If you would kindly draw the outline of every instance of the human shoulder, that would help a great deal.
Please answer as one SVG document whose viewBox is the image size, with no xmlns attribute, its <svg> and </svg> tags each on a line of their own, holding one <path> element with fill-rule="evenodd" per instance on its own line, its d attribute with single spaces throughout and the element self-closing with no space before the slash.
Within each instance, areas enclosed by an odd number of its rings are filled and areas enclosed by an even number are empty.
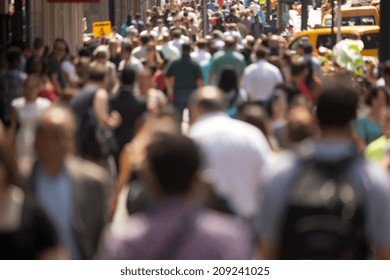
<svg viewBox="0 0 390 280">
<path fill-rule="evenodd" d="M 203 210 L 199 215 L 196 221 L 198 229 L 204 233 L 216 236 L 220 236 L 226 237 L 230 239 L 241 239 L 244 237 L 249 237 L 248 227 L 245 223 L 234 217 L 211 210 Z"/>
<path fill-rule="evenodd" d="M 94 163 L 74 156 L 70 156 L 67 158 L 66 165 L 69 171 L 70 176 L 76 176 L 81 179 L 93 182 L 105 183 L 109 177 L 108 173 L 105 169 Z"/>
<path fill-rule="evenodd" d="M 243 62 L 245 62 L 245 58 L 241 53 L 237 51 L 233 51 L 233 56 L 239 60 Z"/>
<path fill-rule="evenodd" d="M 249 226 L 236 218 L 210 210 L 204 210 L 196 220 L 196 226 L 201 238 L 204 237 L 208 242 L 208 246 L 214 246 L 213 250 L 219 253 L 221 259 L 251 259 L 253 256 L 253 248 L 251 232 Z"/>
<path fill-rule="evenodd" d="M 25 106 L 26 102 L 26 101 L 24 97 L 21 97 L 14 99 L 11 104 L 13 108 L 14 107 L 16 109 L 20 109 L 21 107 Z"/>
<path fill-rule="evenodd" d="M 37 102 L 38 105 L 42 107 L 47 107 L 51 105 L 51 101 L 50 100 L 46 98 L 38 97 L 36 102 Z"/>
<path fill-rule="evenodd" d="M 221 51 L 216 52 L 213 56 L 214 61 L 215 60 L 218 60 L 222 58 L 225 54 L 225 52 L 221 50 Z"/>
</svg>

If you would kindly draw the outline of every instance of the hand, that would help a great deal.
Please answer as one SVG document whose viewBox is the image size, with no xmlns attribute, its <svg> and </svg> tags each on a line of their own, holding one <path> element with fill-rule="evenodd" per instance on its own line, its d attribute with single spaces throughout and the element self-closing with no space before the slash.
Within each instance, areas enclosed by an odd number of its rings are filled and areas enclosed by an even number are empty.
<svg viewBox="0 0 390 280">
<path fill-rule="evenodd" d="M 117 128 L 122 122 L 122 118 L 120 114 L 118 113 L 120 112 L 114 111 L 111 114 L 111 119 L 112 123 L 111 124 L 113 128 Z"/>
</svg>

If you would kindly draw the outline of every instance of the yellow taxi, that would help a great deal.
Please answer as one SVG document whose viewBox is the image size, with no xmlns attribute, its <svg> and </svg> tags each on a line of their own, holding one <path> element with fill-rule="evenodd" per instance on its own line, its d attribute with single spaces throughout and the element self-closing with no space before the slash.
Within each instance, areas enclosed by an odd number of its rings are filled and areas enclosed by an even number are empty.
<svg viewBox="0 0 390 280">
<path fill-rule="evenodd" d="M 377 8 L 373 6 L 362 6 L 364 7 L 346 8 L 341 8 L 342 22 L 342 26 L 348 26 L 369 25 L 380 25 L 380 18 L 379 13 Z M 331 14 L 328 14 L 323 17 L 322 22 L 322 26 L 331 26 L 332 18 Z"/>
<path fill-rule="evenodd" d="M 352 34 L 357 34 L 360 40 L 362 40 L 364 44 L 364 48 L 361 55 L 368 56 L 378 57 L 379 39 L 379 33 L 380 27 L 375 25 L 376 26 L 345 26 L 341 27 L 341 33 L 343 39 L 351 37 Z M 288 44 L 288 48 L 294 52 L 296 48 L 300 43 L 308 42 L 312 44 L 314 49 L 318 50 L 321 46 L 329 49 L 333 48 L 332 42 L 331 31 L 331 27 L 320 27 L 308 31 L 304 31 L 297 34 L 294 37 Z M 337 32 L 337 28 L 334 28 L 334 37 L 336 37 Z"/>
</svg>

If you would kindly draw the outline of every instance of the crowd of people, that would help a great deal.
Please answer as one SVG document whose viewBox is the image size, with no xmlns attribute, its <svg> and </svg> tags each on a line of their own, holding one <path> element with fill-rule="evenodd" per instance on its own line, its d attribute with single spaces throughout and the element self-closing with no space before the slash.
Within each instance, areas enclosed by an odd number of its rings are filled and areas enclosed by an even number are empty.
<svg viewBox="0 0 390 280">
<path fill-rule="evenodd" d="M 179 4 L 167 2 L 163 10 L 157 7 L 150 10 L 144 23 L 139 14 L 125 26 L 123 37 L 114 28 L 111 36 L 89 43 L 73 57 L 65 39 L 56 39 L 50 49 L 39 37 L 31 49 L 23 52 L 16 46 L 9 47 L 2 56 L 0 74 L 0 259 L 353 259 L 390 259 L 390 110 L 390 61 L 381 63 L 378 78 L 368 80 L 343 70 L 331 77 L 325 77 L 310 43 L 299 44 L 296 55 L 286 50 L 286 40 L 277 35 L 263 33 L 264 7 L 255 3 L 225 2 L 217 4 L 210 0 L 207 6 L 211 15 L 210 35 L 202 37 L 199 12 L 193 2 Z"/>
</svg>

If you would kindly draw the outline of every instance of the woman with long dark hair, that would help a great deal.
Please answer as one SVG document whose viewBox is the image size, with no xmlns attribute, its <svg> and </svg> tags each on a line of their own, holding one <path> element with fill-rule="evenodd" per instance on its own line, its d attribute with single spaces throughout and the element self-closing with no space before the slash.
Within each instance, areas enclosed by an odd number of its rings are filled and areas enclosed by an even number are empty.
<svg viewBox="0 0 390 280">
<path fill-rule="evenodd" d="M 226 68 L 221 71 L 220 79 L 218 85 L 219 89 L 221 89 L 225 95 L 228 109 L 228 112 L 231 117 L 237 117 L 237 108 L 242 104 L 248 100 L 248 96 L 244 89 L 239 88 L 239 81 L 236 72 L 233 68 Z"/>
</svg>

